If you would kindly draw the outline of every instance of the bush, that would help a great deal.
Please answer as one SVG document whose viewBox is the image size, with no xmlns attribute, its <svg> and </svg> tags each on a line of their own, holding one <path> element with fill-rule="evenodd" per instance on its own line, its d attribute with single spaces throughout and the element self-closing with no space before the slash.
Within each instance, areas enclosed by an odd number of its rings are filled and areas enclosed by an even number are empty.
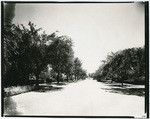
<svg viewBox="0 0 150 119">
<path fill-rule="evenodd" d="M 4 89 L 4 94 L 5 92 L 4 96 L 11 96 L 23 93 L 31 91 L 35 89 L 37 87 L 28 85 L 26 86 L 13 86 L 5 88 Z"/>
</svg>

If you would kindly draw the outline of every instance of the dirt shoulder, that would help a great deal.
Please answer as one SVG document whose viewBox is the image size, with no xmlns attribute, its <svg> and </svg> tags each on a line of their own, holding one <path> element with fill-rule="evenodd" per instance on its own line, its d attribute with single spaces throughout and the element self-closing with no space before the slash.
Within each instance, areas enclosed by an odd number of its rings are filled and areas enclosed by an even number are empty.
<svg viewBox="0 0 150 119">
<path fill-rule="evenodd" d="M 108 83 L 104 83 L 108 86 L 108 88 L 104 88 L 105 91 L 106 89 L 106 92 L 114 93 L 118 93 L 128 95 L 144 96 L 145 96 L 145 85 L 137 85 L 124 83 L 124 84 L 122 87 L 121 84 L 116 82 L 110 83 L 106 82 Z"/>
</svg>

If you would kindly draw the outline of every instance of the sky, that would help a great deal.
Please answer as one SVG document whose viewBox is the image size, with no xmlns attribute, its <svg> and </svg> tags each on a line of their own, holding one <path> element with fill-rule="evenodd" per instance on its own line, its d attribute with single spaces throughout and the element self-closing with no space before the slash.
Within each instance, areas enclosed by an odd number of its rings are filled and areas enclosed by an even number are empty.
<svg viewBox="0 0 150 119">
<path fill-rule="evenodd" d="M 12 23 L 18 24 L 22 24 L 27 25 L 29 21 L 33 22 L 38 28 L 42 27 L 42 28 L 48 35 L 56 31 L 59 31 L 59 34 L 66 35 L 72 39 L 74 44 L 73 48 L 75 57 L 77 57 L 82 61 L 83 67 L 89 73 L 95 72 L 101 64 L 101 60 L 105 60 L 108 53 L 114 52 L 128 48 L 137 47 L 143 47 L 145 42 L 144 33 L 145 33 L 144 28 L 144 4 L 140 3 L 79 3 L 38 3 L 34 3 L 30 4 L 24 3 L 16 4 L 15 12 L 15 16 Z"/>
</svg>

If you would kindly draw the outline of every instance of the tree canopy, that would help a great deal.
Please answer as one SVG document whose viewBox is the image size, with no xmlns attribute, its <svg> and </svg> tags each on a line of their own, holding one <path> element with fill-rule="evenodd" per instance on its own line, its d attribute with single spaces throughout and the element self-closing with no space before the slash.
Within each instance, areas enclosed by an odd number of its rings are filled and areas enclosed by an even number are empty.
<svg viewBox="0 0 150 119">
<path fill-rule="evenodd" d="M 4 68 L 4 81 L 6 85 L 15 85 L 26 84 L 30 83 L 29 80 L 29 75 L 33 73 L 36 77 L 36 84 L 38 85 L 39 76 L 42 71 L 49 65 L 51 66 L 53 71 L 57 75 L 56 79 L 59 84 L 62 75 L 66 75 L 66 76 L 68 80 L 73 78 L 73 76 L 78 76 L 78 80 L 80 78 L 84 78 L 83 75 L 86 75 L 86 72 L 82 69 L 81 64 L 82 66 L 81 61 L 74 58 L 73 43 L 71 39 L 67 36 L 58 36 L 55 32 L 49 35 L 44 32 L 40 34 L 41 28 L 36 28 L 36 25 L 31 22 L 29 22 L 28 26 L 30 27 L 28 28 L 27 28 L 23 25 L 15 25 L 13 24 L 9 27 L 5 27 L 4 30 L 4 55 L 3 53 L 4 58 L 3 59 L 4 65 L 3 70 Z"/>
<path fill-rule="evenodd" d="M 111 54 L 107 56 L 107 58 L 104 62 L 95 73 L 94 76 L 94 78 L 100 81 L 105 81 L 110 80 L 114 81 L 121 82 L 140 84 L 144 84 L 145 82 L 145 48 L 144 48 L 138 47 L 140 48 L 131 48 L 116 52 L 117 53 L 111 53 Z"/>
</svg>

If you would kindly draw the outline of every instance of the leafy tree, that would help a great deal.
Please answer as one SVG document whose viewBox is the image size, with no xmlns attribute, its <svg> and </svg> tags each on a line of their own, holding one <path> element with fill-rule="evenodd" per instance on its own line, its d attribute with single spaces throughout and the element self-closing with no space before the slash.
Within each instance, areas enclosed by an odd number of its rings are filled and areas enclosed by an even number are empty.
<svg viewBox="0 0 150 119">
<path fill-rule="evenodd" d="M 87 74 L 86 70 L 85 70 L 81 68 L 80 71 L 80 76 L 79 74 L 80 79 L 86 79 L 87 78 Z"/>
<path fill-rule="evenodd" d="M 74 61 L 74 72 L 75 80 L 78 80 L 79 74 L 80 76 L 80 71 L 82 64 L 80 60 L 78 59 L 80 58 L 75 58 Z"/>
<path fill-rule="evenodd" d="M 48 59 L 48 60 L 50 64 L 51 64 L 53 69 L 57 74 L 57 83 L 59 83 L 60 79 L 62 73 L 67 73 L 65 74 L 70 75 L 70 71 L 72 67 L 72 60 L 73 56 L 72 43 L 71 39 L 65 36 L 60 36 L 60 37 L 58 36 L 54 33 L 49 36 L 51 40 L 50 46 L 49 44 L 47 51 Z M 68 70 L 68 74 L 67 72 Z"/>
<path fill-rule="evenodd" d="M 67 77 L 67 81 L 68 83 L 69 79 L 72 79 L 73 71 L 74 62 L 73 61 L 73 57 L 70 57 L 68 60 L 68 62 L 66 62 L 64 70 L 64 72 Z"/>
<path fill-rule="evenodd" d="M 77 80 L 81 78 L 83 78 L 83 79 L 87 77 L 86 71 L 84 70 L 83 70 L 82 66 L 82 62 L 78 59 L 80 58 L 75 58 L 74 61 L 74 72 L 75 80 Z"/>
<path fill-rule="evenodd" d="M 26 77 L 26 76 L 30 69 L 31 68 L 27 67 L 29 63 L 28 56 L 28 52 L 30 48 L 30 43 L 26 38 L 28 37 L 25 31 L 20 28 L 20 26 L 12 25 L 8 30 L 7 26 L 4 30 L 4 72 L 5 70 L 4 76 L 6 79 L 5 78 L 5 83 L 13 84 L 16 83 L 16 84 L 20 82 L 20 83 L 24 81 L 23 80 L 22 76 Z"/>
<path fill-rule="evenodd" d="M 143 48 L 139 47 L 141 48 L 136 48 L 126 49 L 122 51 L 119 51 L 115 53 L 111 53 L 113 54 L 111 56 L 107 56 L 110 58 L 107 58 L 104 64 L 95 72 L 94 77 L 95 78 L 100 81 L 104 79 L 106 80 L 110 79 L 109 80 L 120 82 L 121 82 L 122 85 L 122 87 L 124 82 L 130 83 L 143 84 L 145 83 L 145 52 L 144 48 Z"/>
<path fill-rule="evenodd" d="M 46 44 L 45 44 L 48 38 L 44 35 L 46 34 L 39 35 L 38 31 L 41 29 L 35 29 L 35 25 L 33 23 L 29 22 L 29 29 L 24 27 L 23 25 L 19 26 L 13 25 L 9 28 L 6 27 L 4 30 L 4 71 L 5 83 L 9 83 L 10 85 L 19 84 L 24 84 L 28 83 L 28 78 L 30 73 L 34 73 L 36 75 L 37 83 L 38 86 L 38 78 L 40 73 L 47 64 L 46 59 Z"/>
</svg>

